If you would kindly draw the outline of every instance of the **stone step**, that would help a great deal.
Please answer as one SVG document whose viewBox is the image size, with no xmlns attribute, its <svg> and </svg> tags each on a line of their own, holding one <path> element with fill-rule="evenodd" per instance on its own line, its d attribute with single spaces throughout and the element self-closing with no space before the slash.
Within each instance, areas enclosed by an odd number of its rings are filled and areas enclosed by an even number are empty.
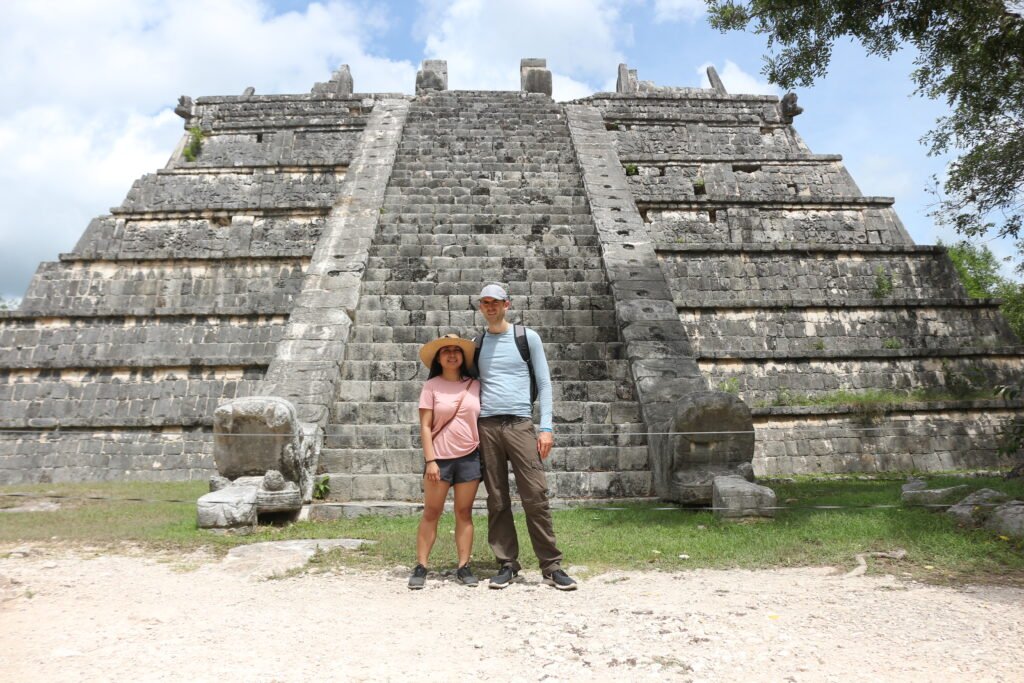
<svg viewBox="0 0 1024 683">
<path fill-rule="evenodd" d="M 592 498 L 597 499 L 653 496 L 653 489 L 650 471 L 602 472 L 572 472 L 550 471 L 547 477 L 550 497 L 580 499 Z M 363 500 L 422 501 L 422 474 L 361 474 L 329 473 L 331 490 L 328 501 L 340 502 Z M 513 477 L 509 485 L 515 496 L 515 485 Z"/>
<path fill-rule="evenodd" d="M 409 448 L 383 449 L 359 448 L 326 448 L 321 451 L 320 467 L 328 472 L 358 475 L 369 474 L 412 474 L 421 475 L 424 467 L 422 450 L 418 446 Z M 649 469 L 647 445 L 641 444 L 637 446 L 594 445 L 582 446 L 556 446 L 544 464 L 551 471 L 643 471 Z"/>
<path fill-rule="evenodd" d="M 418 422 L 401 425 L 334 423 L 328 425 L 325 432 L 325 449 L 407 449 L 420 447 Z M 557 421 L 553 424 L 557 448 L 569 447 L 614 446 L 624 448 L 641 446 L 647 443 L 647 428 L 642 422 L 571 423 Z"/>
<path fill-rule="evenodd" d="M 436 285 L 444 283 L 522 282 L 531 283 L 537 282 L 547 284 L 547 291 L 558 291 L 559 295 L 546 295 L 542 298 L 550 300 L 541 302 L 536 308 L 556 309 L 569 304 L 568 297 L 603 295 L 610 291 L 602 271 L 532 271 L 491 268 L 439 271 L 433 271 L 424 275 L 424 281 L 414 282 L 395 277 L 387 270 L 366 271 L 362 287 L 362 296 L 401 296 L 408 295 L 433 296 L 436 292 Z"/>
<path fill-rule="evenodd" d="M 435 316 L 436 324 L 472 325 L 472 322 L 459 322 L 454 319 L 444 322 L 446 315 L 461 313 L 457 311 L 441 310 L 440 304 L 446 303 L 444 295 L 421 294 L 417 295 L 368 295 L 361 296 L 359 306 L 362 310 L 424 310 Z M 574 310 L 614 310 L 614 301 L 612 296 L 606 294 L 608 287 L 607 283 L 594 282 L 590 283 L 559 283 L 556 288 L 567 293 L 563 297 L 569 296 L 569 307 Z M 561 307 L 547 308 L 552 299 L 548 296 L 524 295 L 516 284 L 529 285 L 524 281 L 510 281 L 509 291 L 510 297 L 515 297 L 514 305 L 517 311 L 531 310 L 535 312 L 534 322 L 526 324 L 536 324 L 539 311 L 558 313 Z M 482 282 L 494 280 L 479 272 L 478 276 L 470 280 L 478 289 Z"/>
<path fill-rule="evenodd" d="M 498 267 L 505 268 L 526 269 L 532 271 L 550 269 L 592 270 L 603 269 L 603 260 L 599 249 L 595 247 L 574 247 L 570 248 L 560 248 L 564 255 L 556 253 L 544 254 L 527 253 L 526 248 L 519 249 L 517 256 L 508 255 L 507 251 L 492 254 L 478 255 L 464 254 L 427 257 L 408 257 L 397 255 L 371 255 L 367 260 L 367 270 L 387 269 L 396 274 L 415 276 L 425 270 L 455 270 Z"/>
<path fill-rule="evenodd" d="M 560 360 L 560 352 L 552 352 L 548 363 L 553 382 L 623 381 L 630 379 L 628 361 L 618 358 L 624 352 L 620 344 L 593 343 L 589 344 L 574 344 L 569 356 L 573 360 Z M 342 379 L 364 382 L 382 382 L 425 381 L 427 370 L 418 360 L 392 361 L 348 358 L 342 366 Z M 578 360 L 579 352 L 587 352 L 588 360 Z"/>
<path fill-rule="evenodd" d="M 987 307 L 934 307 L 868 309 L 754 309 L 715 311 L 709 310 L 682 310 L 680 316 L 693 349 L 697 354 L 773 351 L 788 353 L 807 352 L 826 353 L 864 352 L 873 350 L 950 349 L 965 347 L 995 347 L 1018 342 L 998 309 Z"/>
<path fill-rule="evenodd" d="M 528 234 L 503 234 L 491 232 L 471 232 L 472 224 L 465 224 L 465 231 L 429 234 L 379 235 L 369 254 L 376 256 L 401 256 L 412 258 L 467 254 L 489 254 L 506 250 L 515 254 L 519 249 L 534 250 L 541 253 L 556 249 L 561 253 L 577 245 L 592 248 L 599 242 L 598 237 L 589 231 L 593 230 L 591 221 L 581 221 L 578 227 L 561 226 L 551 227 L 542 226 Z"/>
<path fill-rule="evenodd" d="M 840 391 L 857 393 L 869 390 L 946 392 L 965 393 L 977 390 L 993 393 L 996 386 L 1014 381 L 1024 369 L 1024 355 L 990 355 L 988 350 L 978 350 L 976 355 L 950 356 L 941 352 L 933 352 L 927 356 L 918 350 L 912 357 L 901 357 L 899 351 L 893 351 L 889 357 L 857 358 L 813 358 L 805 357 L 797 358 L 705 359 L 698 363 L 711 388 L 735 392 L 752 407 L 790 402 L 801 397 L 822 397 Z"/>
<path fill-rule="evenodd" d="M 545 353 L 553 374 L 565 364 L 578 364 L 582 362 L 599 361 L 605 362 L 620 359 L 624 351 L 622 343 L 618 341 L 618 331 L 614 329 L 589 328 L 595 337 L 599 332 L 608 339 L 591 339 L 584 342 L 555 342 L 544 339 Z M 403 342 L 363 343 L 350 341 L 346 348 L 346 360 L 356 361 L 363 360 L 376 362 L 395 361 L 417 361 L 422 343 L 416 342 Z M 591 345 L 586 361 L 581 358 L 583 345 Z M 559 336 L 574 336 L 576 331 L 562 332 L 553 329 L 553 334 L 557 332 Z M 607 347 L 598 352 L 597 347 Z M 594 358 L 595 354 L 603 357 Z M 557 362 L 558 366 L 551 365 Z"/>
<path fill-rule="evenodd" d="M 435 339 L 451 331 L 451 327 L 436 325 L 416 325 L 396 326 L 360 324 L 353 327 L 349 336 L 349 345 L 360 344 L 379 344 L 410 343 L 418 346 Z M 593 320 L 584 320 L 582 316 L 574 316 L 574 320 L 582 321 L 576 324 L 570 324 L 543 330 L 543 337 L 546 345 L 568 343 L 582 343 L 598 341 L 619 342 L 618 331 L 614 326 L 588 324 Z M 482 323 L 480 328 L 469 328 L 456 333 L 471 337 L 483 330 Z M 610 317 L 614 315 L 609 312 L 604 317 Z M 579 313 L 588 314 L 594 312 L 584 311 Z M 1 325 L 0 335 L 4 334 Z"/>
<path fill-rule="evenodd" d="M 638 405 L 634 400 L 616 401 L 616 385 L 609 383 L 588 383 L 603 386 L 594 386 L 594 391 L 599 397 L 590 401 L 574 398 L 553 401 L 553 419 L 556 427 L 562 422 L 592 424 L 624 423 L 641 421 Z M 400 402 L 396 400 L 384 402 L 336 402 L 331 413 L 333 422 L 343 424 L 384 425 L 399 432 L 412 429 L 418 434 L 419 411 L 417 402 Z M 584 393 L 592 387 L 576 384 L 579 393 Z M 561 392 L 561 399 L 566 399 L 565 392 Z"/>
<path fill-rule="evenodd" d="M 467 299 L 452 299 L 446 318 L 443 311 L 409 310 L 370 310 L 358 309 L 355 314 L 356 331 L 361 327 L 390 328 L 391 332 L 383 330 L 380 334 L 407 341 L 418 341 L 421 334 L 426 334 L 430 330 L 419 330 L 412 332 L 402 329 L 407 327 L 436 329 L 442 334 L 452 331 L 467 337 L 473 337 L 484 327 L 483 320 L 476 318 L 476 309 Z M 573 310 L 543 311 L 543 318 L 556 323 L 545 330 L 541 337 L 546 338 L 550 329 L 553 333 L 555 328 L 576 326 L 615 327 L 615 314 L 613 310 Z M 530 325 L 522 316 L 533 314 L 529 311 L 522 312 L 514 308 L 509 311 L 509 321 Z M 452 312 L 457 313 L 459 318 L 464 318 L 466 322 L 452 329 Z M 520 303 L 517 294 L 512 292 L 513 307 Z M 479 291 L 479 284 L 472 294 L 475 298 Z M 415 339 L 409 339 L 409 335 L 415 335 Z M 464 310 L 457 311 L 456 305 Z M 591 351 L 583 349 L 589 355 Z"/>
<path fill-rule="evenodd" d="M 697 298 L 704 294 L 717 299 L 734 297 L 743 300 L 786 295 L 796 298 L 814 299 L 822 296 L 875 298 L 881 300 L 892 297 L 912 298 L 959 297 L 965 294 L 951 262 L 943 254 L 931 252 L 894 253 L 886 252 L 798 254 L 794 253 L 751 253 L 692 256 L 687 253 L 661 255 L 661 263 L 666 276 L 675 291 Z"/>
<path fill-rule="evenodd" d="M 286 317 L 254 316 L 239 319 L 202 317 L 159 319 L 147 318 L 144 323 L 131 318 L 40 318 L 0 319 L 0 368 L 62 368 L 204 366 L 233 366 L 243 361 L 248 365 L 268 365 L 273 358 L 276 345 L 283 336 Z"/>
<path fill-rule="evenodd" d="M 1006 422 L 1018 417 L 1024 402 L 1000 400 L 908 401 L 871 410 L 855 406 L 783 406 L 752 409 L 756 433 L 754 467 L 759 476 L 852 472 L 917 471 L 949 471 L 1010 466 L 1013 456 L 1000 452 Z"/>
</svg>

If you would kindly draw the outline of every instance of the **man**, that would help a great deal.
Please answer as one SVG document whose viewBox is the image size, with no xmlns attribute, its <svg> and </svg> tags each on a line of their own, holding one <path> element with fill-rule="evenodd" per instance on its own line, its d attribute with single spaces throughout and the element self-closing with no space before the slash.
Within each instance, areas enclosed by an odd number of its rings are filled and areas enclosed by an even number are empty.
<svg viewBox="0 0 1024 683">
<path fill-rule="evenodd" d="M 507 467 L 511 464 L 526 517 L 528 530 L 534 551 L 539 560 L 544 582 L 560 590 L 575 590 L 578 584 L 561 569 L 562 554 L 556 547 L 543 464 L 553 447 L 551 381 L 541 339 L 534 330 L 525 330 L 531 363 L 526 363 L 518 347 L 513 326 L 505 318 L 511 302 L 504 288 L 493 283 L 482 288 L 478 308 L 488 324 L 479 345 L 477 364 L 481 385 L 480 442 L 488 509 L 488 541 L 500 567 L 499 573 L 489 580 L 489 588 L 503 589 L 517 580 L 521 566 L 518 561 L 519 546 L 513 519 Z M 532 416 L 531 385 L 531 364 L 540 404 L 540 433 L 535 432 Z"/>
</svg>

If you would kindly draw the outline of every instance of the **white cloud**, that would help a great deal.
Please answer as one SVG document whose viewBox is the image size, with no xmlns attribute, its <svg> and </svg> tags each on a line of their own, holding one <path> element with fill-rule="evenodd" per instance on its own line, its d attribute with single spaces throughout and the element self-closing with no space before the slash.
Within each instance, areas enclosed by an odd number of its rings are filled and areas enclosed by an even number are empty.
<svg viewBox="0 0 1024 683">
<path fill-rule="evenodd" d="M 620 22 L 622 2 L 599 2 L 595 0 L 523 0 L 517 3 L 487 2 L 480 0 L 452 0 L 445 3 L 435 1 L 428 4 L 429 22 L 422 21 L 417 25 L 425 38 L 427 58 L 447 60 L 450 89 L 518 90 L 520 86 L 519 63 L 525 57 L 545 58 L 553 76 L 553 97 L 558 101 L 588 95 L 614 77 L 619 63 L 626 61 L 618 46 L 631 41 L 631 27 Z"/>
<path fill-rule="evenodd" d="M 781 96 L 782 92 L 779 88 L 764 80 L 746 72 L 731 60 L 726 60 L 724 67 L 719 68 L 711 62 L 704 63 L 695 70 L 702 80 L 702 87 L 709 89 L 710 85 L 706 71 L 708 66 L 714 65 L 727 91 L 731 94 L 756 94 Z"/>
<path fill-rule="evenodd" d="M 682 21 L 693 22 L 702 17 L 706 12 L 706 4 L 704 0 L 654 0 L 655 22 L 660 23 Z"/>
<path fill-rule="evenodd" d="M 374 55 L 368 46 L 389 18 L 379 10 L 367 11 L 345 0 L 312 3 L 303 11 L 274 15 L 264 0 L 85 0 L 63 4 L 58 12 L 50 4 L 31 0 L 10 0 L 4 3 L 4 20 L 0 27 L 0 88 L 4 93 L 0 108 L 0 206 L 0 296 L 21 296 L 38 260 L 53 260 L 59 251 L 69 251 L 91 218 L 120 203 L 135 178 L 163 166 L 183 132 L 182 121 L 171 112 L 179 94 L 202 95 L 237 94 L 250 84 L 259 93 L 304 93 L 342 63 L 350 63 L 357 92 L 411 92 L 415 79 L 415 65 Z"/>
</svg>

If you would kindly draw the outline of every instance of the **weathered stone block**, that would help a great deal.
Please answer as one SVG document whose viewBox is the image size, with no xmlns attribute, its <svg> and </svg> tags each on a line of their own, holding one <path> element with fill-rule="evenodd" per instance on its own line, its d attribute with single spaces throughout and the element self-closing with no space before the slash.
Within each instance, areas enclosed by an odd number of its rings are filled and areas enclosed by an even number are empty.
<svg viewBox="0 0 1024 683">
<path fill-rule="evenodd" d="M 447 64 L 445 60 L 425 60 L 417 74 L 416 81 L 416 94 L 420 95 L 430 91 L 444 91 L 448 89 L 448 79 Z"/>
<path fill-rule="evenodd" d="M 546 59 L 533 59 L 525 58 L 521 60 L 521 90 L 528 93 L 539 93 L 544 94 L 550 97 L 552 93 L 552 76 L 550 71 L 546 67 Z"/>
<path fill-rule="evenodd" d="M 712 495 L 713 514 L 718 518 L 775 517 L 776 496 L 773 490 L 767 487 L 753 483 L 739 476 L 718 476 L 713 478 Z"/>
<path fill-rule="evenodd" d="M 985 523 L 997 505 L 1007 500 L 1007 495 L 991 489 L 980 489 L 953 505 L 945 513 L 955 519 L 959 524 L 971 527 L 978 526 Z"/>
<path fill-rule="evenodd" d="M 257 520 L 257 486 L 229 486 L 201 496 L 197 502 L 197 523 L 199 528 L 228 528 L 251 527 L 255 525 Z"/>
<path fill-rule="evenodd" d="M 992 530 L 996 533 L 1008 536 L 1015 539 L 1024 539 L 1024 501 L 1014 500 L 1003 504 L 993 510 L 989 518 L 985 524 L 985 528 Z"/>
<path fill-rule="evenodd" d="M 952 487 L 937 489 L 928 489 L 904 491 L 901 496 L 902 504 L 909 505 L 928 506 L 936 510 L 946 509 L 963 498 L 971 488 L 965 484 Z"/>
</svg>

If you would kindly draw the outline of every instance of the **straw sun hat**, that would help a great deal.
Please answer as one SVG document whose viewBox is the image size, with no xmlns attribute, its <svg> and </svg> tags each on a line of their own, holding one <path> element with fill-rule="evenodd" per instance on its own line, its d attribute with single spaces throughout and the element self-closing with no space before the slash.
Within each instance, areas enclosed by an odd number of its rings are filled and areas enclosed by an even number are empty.
<svg viewBox="0 0 1024 683">
<path fill-rule="evenodd" d="M 453 333 L 449 333 L 439 338 L 424 344 L 421 348 L 419 354 L 421 361 L 427 368 L 431 368 L 434 359 L 441 348 L 448 346 L 457 346 L 462 349 L 466 367 L 472 370 L 475 351 L 475 346 L 472 340 L 464 339 Z"/>
</svg>

